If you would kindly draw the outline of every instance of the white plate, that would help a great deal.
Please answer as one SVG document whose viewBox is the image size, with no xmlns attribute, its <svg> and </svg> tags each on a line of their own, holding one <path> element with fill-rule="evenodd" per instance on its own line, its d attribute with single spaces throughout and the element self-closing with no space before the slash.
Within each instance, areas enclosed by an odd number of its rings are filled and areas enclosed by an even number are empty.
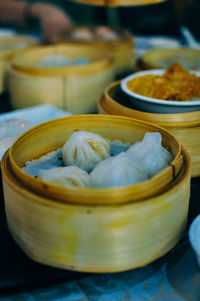
<svg viewBox="0 0 200 301">
<path fill-rule="evenodd" d="M 189 239 L 192 246 L 195 252 L 198 264 L 200 268 L 200 215 L 198 215 L 194 220 L 191 225 L 189 231 Z"/>
<path fill-rule="evenodd" d="M 38 105 L 40 106 L 36 106 L 28 108 L 22 109 L 0 114 L 0 122 L 15 118 L 18 119 L 22 119 L 35 125 L 37 125 L 43 122 L 53 119 L 61 117 L 69 116 L 73 115 L 71 113 L 64 111 L 52 105 Z"/>
<path fill-rule="evenodd" d="M 166 71 L 163 69 L 155 69 L 153 70 L 149 70 L 145 71 L 137 72 L 128 76 L 121 81 L 121 89 L 122 89 L 124 93 L 128 94 L 130 96 L 130 100 L 133 105 L 135 109 L 138 109 L 142 111 L 154 113 L 183 113 L 187 112 L 200 111 L 200 99 L 195 100 L 191 101 L 174 101 L 157 99 L 144 96 L 133 92 L 128 89 L 127 84 L 130 80 L 139 76 L 148 75 L 150 74 L 155 75 L 161 75 Z M 193 71 L 194 75 L 200 76 L 200 72 L 197 72 Z"/>
<path fill-rule="evenodd" d="M 33 124 L 34 126 L 52 119 L 54 119 L 62 117 L 71 116 L 72 114 L 68 112 L 63 111 L 51 105 L 41 105 L 33 107 L 32 107 L 14 111 L 7 113 L 0 114 L 0 125 L 1 127 L 1 122 L 6 121 L 12 119 L 20 119 L 24 120 Z M 4 152 L 4 148 L 3 146 L 3 151 L 0 151 L 0 162 Z M 6 147 L 7 149 L 7 145 L 6 143 Z M 15 140 L 17 137 L 16 135 Z"/>
</svg>

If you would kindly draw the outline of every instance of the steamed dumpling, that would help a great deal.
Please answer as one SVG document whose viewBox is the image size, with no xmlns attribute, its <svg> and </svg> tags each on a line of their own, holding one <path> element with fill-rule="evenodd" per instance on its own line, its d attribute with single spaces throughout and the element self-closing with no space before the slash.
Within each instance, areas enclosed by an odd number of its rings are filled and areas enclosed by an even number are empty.
<svg viewBox="0 0 200 301">
<path fill-rule="evenodd" d="M 89 185 L 89 176 L 86 171 L 83 170 L 76 166 L 70 166 L 66 167 L 60 167 L 49 169 L 44 170 L 40 170 L 38 176 L 41 179 L 54 184 L 63 186 L 68 187 L 88 187 Z"/>
<path fill-rule="evenodd" d="M 109 157 L 98 164 L 90 174 L 90 187 L 114 187 L 130 185 L 146 180 L 148 177 L 147 173 L 139 166 L 132 159 L 126 152 L 123 152 L 118 155 L 113 157 Z"/>
<path fill-rule="evenodd" d="M 62 67 L 78 65 L 83 65 L 88 64 L 92 61 L 86 58 L 82 57 L 81 57 L 74 59 L 71 58 L 66 56 L 67 55 L 55 54 L 51 54 L 53 55 L 49 55 L 42 58 L 35 64 L 35 67 L 41 68 L 42 67 L 46 68 L 57 67 Z"/>
<path fill-rule="evenodd" d="M 51 54 L 53 55 L 49 55 L 42 58 L 35 64 L 35 67 L 59 67 L 71 65 L 72 63 L 71 59 L 65 55 L 57 54 Z"/>
<path fill-rule="evenodd" d="M 88 41 L 93 39 L 94 37 L 93 32 L 88 28 L 79 28 L 77 29 L 76 29 L 73 31 L 72 32 L 69 36 L 70 38 L 82 40 L 88 40 Z"/>
<path fill-rule="evenodd" d="M 62 153 L 63 159 L 65 165 L 75 165 L 89 172 L 101 161 L 105 159 L 110 156 L 110 145 L 108 141 L 99 135 L 94 133 L 84 131 L 80 131 L 72 134 L 62 149 Z"/>
<path fill-rule="evenodd" d="M 166 167 L 172 161 L 173 157 L 171 153 L 164 148 L 161 144 L 162 137 L 161 137 L 160 133 L 146 133 L 142 141 L 136 143 L 130 147 L 127 151 L 127 153 L 131 155 L 133 159 L 137 161 L 137 162 L 148 174 L 148 176 L 152 177 Z"/>
</svg>

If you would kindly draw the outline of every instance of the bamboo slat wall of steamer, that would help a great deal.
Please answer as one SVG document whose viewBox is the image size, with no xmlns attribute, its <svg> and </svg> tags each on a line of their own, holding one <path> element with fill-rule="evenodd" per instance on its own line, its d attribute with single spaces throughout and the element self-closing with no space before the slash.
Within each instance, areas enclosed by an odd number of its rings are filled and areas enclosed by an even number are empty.
<svg viewBox="0 0 200 301">
<path fill-rule="evenodd" d="M 143 266 L 167 253 L 179 240 L 184 232 L 187 220 L 190 191 L 190 161 L 187 153 L 174 136 L 164 129 L 153 125 L 130 118 L 118 116 L 98 115 L 85 116 L 81 115 L 59 119 L 42 124 L 23 134 L 13 145 L 8 154 L 4 155 L 2 162 L 2 171 L 6 212 L 9 229 L 16 242 L 28 256 L 35 260 L 52 266 L 86 272 L 117 272 Z M 26 160 L 56 149 L 64 144 L 66 140 L 76 129 L 92 131 L 112 140 L 119 139 L 123 142 L 133 143 L 141 139 L 147 131 L 161 132 L 164 146 L 169 148 L 174 156 L 173 163 L 151 179 L 134 185 L 104 189 L 86 188 L 74 189 L 58 187 L 59 194 L 55 195 L 55 185 L 33 178 L 25 184 L 26 173 L 21 179 L 22 172 L 21 168 Z M 168 177 L 163 177 L 164 173 L 169 175 L 181 156 L 183 159 L 177 175 L 173 174 L 171 181 L 167 182 Z M 142 199 L 137 197 L 138 186 L 140 186 L 144 193 Z M 36 182 L 43 185 L 43 192 L 39 192 Z M 54 191 L 49 197 L 47 192 L 51 187 Z M 68 196 L 62 200 L 63 195 Z M 44 184 L 49 188 L 44 189 Z"/>
</svg>

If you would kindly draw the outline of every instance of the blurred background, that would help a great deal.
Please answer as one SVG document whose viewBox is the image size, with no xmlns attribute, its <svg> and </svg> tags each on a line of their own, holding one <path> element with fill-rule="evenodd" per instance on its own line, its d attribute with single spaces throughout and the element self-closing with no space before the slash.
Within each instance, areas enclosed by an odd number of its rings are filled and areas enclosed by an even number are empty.
<svg viewBox="0 0 200 301">
<path fill-rule="evenodd" d="M 115 25 L 128 29 L 133 33 L 139 35 L 139 34 L 148 35 L 167 35 L 180 36 L 179 26 L 180 22 L 189 28 L 197 38 L 200 38 L 199 25 L 199 13 L 200 3 L 199 1 L 181 0 L 168 0 L 162 3 L 158 4 L 143 6 L 136 6 L 112 8 L 93 6 L 68 1 L 58 0 L 43 0 L 42 2 L 55 4 L 60 7 L 69 14 L 76 25 L 102 24 Z M 35 31 L 35 30 L 39 29 L 39 24 L 34 24 L 31 29 Z M 189 3 L 186 10 L 184 10 L 185 3 Z M 4 22 L 1 26 L 9 26 L 9 24 Z M 31 1 L 34 2 L 38 2 L 35 0 Z"/>
</svg>

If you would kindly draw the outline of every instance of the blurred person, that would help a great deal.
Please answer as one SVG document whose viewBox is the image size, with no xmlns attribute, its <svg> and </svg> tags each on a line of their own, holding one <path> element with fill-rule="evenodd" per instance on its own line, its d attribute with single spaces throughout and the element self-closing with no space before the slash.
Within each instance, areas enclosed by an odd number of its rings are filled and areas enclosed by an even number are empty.
<svg viewBox="0 0 200 301">
<path fill-rule="evenodd" d="M 31 23 L 35 21 L 39 21 L 43 36 L 43 40 L 46 42 L 50 42 L 56 34 L 58 32 L 61 30 L 70 28 L 72 26 L 72 22 L 69 16 L 60 8 L 58 6 L 43 2 L 34 2 L 27 0 L 28 1 L 6 0 L 0 0 L 0 22 L 6 22 L 16 26 L 20 26 L 22 28 L 28 28 Z"/>
</svg>

